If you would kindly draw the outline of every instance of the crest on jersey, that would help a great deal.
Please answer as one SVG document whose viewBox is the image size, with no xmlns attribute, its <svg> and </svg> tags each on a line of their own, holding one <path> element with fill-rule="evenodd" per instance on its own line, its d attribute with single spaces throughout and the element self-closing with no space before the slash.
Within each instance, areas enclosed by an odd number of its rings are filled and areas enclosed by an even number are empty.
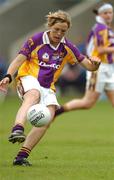
<svg viewBox="0 0 114 180">
<path fill-rule="evenodd" d="M 54 53 L 52 57 L 53 60 L 57 60 L 62 61 L 63 57 L 64 57 L 64 53 L 62 52 L 58 53 Z"/>
<path fill-rule="evenodd" d="M 59 59 L 59 54 L 57 53 L 53 53 L 52 59 L 56 61 L 57 60 Z"/>
<path fill-rule="evenodd" d="M 42 60 L 45 62 L 48 62 L 49 60 L 49 54 L 48 53 L 44 53 L 42 56 Z"/>
<path fill-rule="evenodd" d="M 64 56 L 64 52 L 60 52 L 60 58 L 63 58 Z"/>
</svg>

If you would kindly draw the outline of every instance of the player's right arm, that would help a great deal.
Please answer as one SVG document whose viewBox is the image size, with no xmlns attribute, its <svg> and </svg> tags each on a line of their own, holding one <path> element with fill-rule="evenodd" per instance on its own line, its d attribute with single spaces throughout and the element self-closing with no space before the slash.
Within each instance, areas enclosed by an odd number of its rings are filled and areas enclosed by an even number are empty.
<svg viewBox="0 0 114 180">
<path fill-rule="evenodd" d="M 19 68 L 23 63 L 26 59 L 26 56 L 21 54 L 19 54 L 12 62 L 9 66 L 8 71 L 7 69 L 7 74 L 5 76 L 0 82 L 0 91 L 7 92 L 7 89 L 8 85 L 12 80 L 12 78 L 16 72 L 17 72 Z"/>
<path fill-rule="evenodd" d="M 6 76 L 0 81 L 0 91 L 8 92 L 7 91 L 8 84 L 12 81 L 12 78 L 17 71 L 18 71 L 19 67 L 23 64 L 25 60 L 30 60 L 31 56 L 31 53 L 32 51 L 36 46 L 38 42 L 38 37 L 40 36 L 36 35 L 30 38 L 25 42 L 23 46 L 19 52 L 19 53 L 15 59 L 13 60 L 8 69 L 7 72 Z"/>
</svg>

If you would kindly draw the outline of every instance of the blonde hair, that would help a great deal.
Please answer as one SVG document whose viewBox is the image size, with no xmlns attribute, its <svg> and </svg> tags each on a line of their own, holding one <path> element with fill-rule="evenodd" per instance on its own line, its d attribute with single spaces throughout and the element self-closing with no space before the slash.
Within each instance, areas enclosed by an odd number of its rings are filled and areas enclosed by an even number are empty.
<svg viewBox="0 0 114 180">
<path fill-rule="evenodd" d="M 69 14 L 64 11 L 60 10 L 59 10 L 55 12 L 48 12 L 50 13 L 46 16 L 47 20 L 47 24 L 46 22 L 47 27 L 50 27 L 59 22 L 64 23 L 64 22 L 67 23 L 69 29 L 71 26 L 71 19 Z"/>
</svg>

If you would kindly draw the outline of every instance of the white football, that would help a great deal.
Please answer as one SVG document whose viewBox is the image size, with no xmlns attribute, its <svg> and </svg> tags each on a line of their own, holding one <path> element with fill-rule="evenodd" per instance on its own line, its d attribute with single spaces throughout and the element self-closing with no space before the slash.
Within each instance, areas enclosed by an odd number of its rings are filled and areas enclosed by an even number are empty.
<svg viewBox="0 0 114 180">
<path fill-rule="evenodd" d="M 36 105 L 31 106 L 28 111 L 27 114 L 27 119 L 32 125 L 36 127 L 40 127 L 46 125 L 50 122 L 51 118 L 51 114 L 48 108 L 44 105 L 40 104 L 36 104 Z"/>
</svg>

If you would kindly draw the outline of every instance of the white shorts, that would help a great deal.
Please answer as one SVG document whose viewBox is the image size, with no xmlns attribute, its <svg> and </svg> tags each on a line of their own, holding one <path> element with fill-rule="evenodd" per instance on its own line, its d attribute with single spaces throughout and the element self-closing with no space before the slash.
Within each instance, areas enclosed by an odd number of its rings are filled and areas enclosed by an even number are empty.
<svg viewBox="0 0 114 180">
<path fill-rule="evenodd" d="M 41 86 L 36 78 L 32 76 L 24 76 L 26 77 L 21 77 L 19 82 L 17 84 L 17 91 L 20 98 L 23 99 L 24 94 L 28 91 L 32 89 L 35 89 L 39 91 L 40 93 L 40 102 L 38 103 L 42 104 L 45 104 L 46 106 L 50 105 L 54 105 L 58 107 L 61 106 L 58 103 L 55 92 L 52 90 L 48 88 L 45 88 Z"/>
<path fill-rule="evenodd" d="M 113 91 L 114 89 L 114 63 L 112 64 L 107 64 L 101 63 L 100 67 L 99 67 L 98 71 L 94 72 L 87 71 L 87 74 L 86 79 L 87 77 L 86 89 L 91 90 L 95 90 L 97 92 L 101 93 L 106 90 L 107 91 Z"/>
</svg>

